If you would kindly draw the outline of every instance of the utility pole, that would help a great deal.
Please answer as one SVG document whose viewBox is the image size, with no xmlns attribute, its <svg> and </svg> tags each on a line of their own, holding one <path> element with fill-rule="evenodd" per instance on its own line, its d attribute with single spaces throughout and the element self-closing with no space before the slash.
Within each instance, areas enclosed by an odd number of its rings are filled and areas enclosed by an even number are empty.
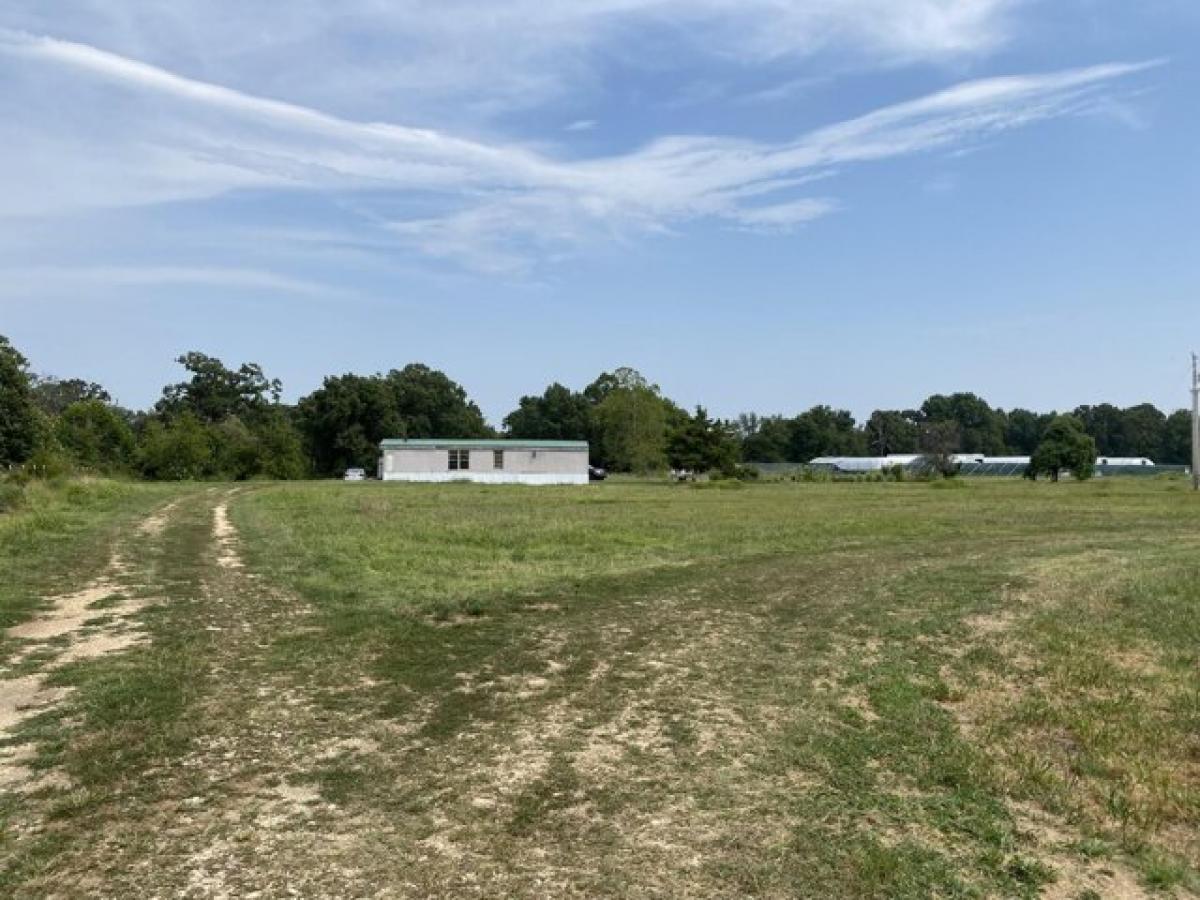
<svg viewBox="0 0 1200 900">
<path fill-rule="evenodd" d="M 1197 356 L 1194 352 L 1192 358 L 1193 367 L 1192 400 L 1192 482 L 1194 490 L 1200 491 L 1200 367 Z"/>
</svg>

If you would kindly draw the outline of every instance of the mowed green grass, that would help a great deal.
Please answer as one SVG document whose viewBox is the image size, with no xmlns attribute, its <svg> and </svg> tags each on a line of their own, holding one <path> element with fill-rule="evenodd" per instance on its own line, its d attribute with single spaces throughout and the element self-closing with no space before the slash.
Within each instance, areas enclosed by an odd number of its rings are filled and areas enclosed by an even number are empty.
<svg viewBox="0 0 1200 900">
<path fill-rule="evenodd" d="M 526 736 L 546 741 L 551 756 L 494 823 L 465 808 L 454 839 L 508 866 L 510 892 L 535 894 L 522 859 L 572 861 L 584 893 L 635 894 L 651 881 L 671 895 L 1034 896 L 1053 883 L 1063 896 L 1095 896 L 1127 888 L 1196 892 L 1200 854 L 1200 502 L 1179 481 L 1111 481 L 1054 485 L 1004 481 L 924 484 L 769 484 L 727 488 L 614 483 L 579 489 L 317 484 L 266 489 L 245 495 L 234 508 L 252 567 L 295 589 L 316 606 L 320 627 L 279 646 L 278 663 L 325 687 L 331 708 L 368 708 L 401 722 L 421 721 L 424 761 L 378 758 L 315 768 L 310 778 L 351 809 L 406 803 L 445 823 L 445 805 L 412 799 L 425 783 L 433 796 L 450 781 L 466 792 L 507 778 L 502 764 Z M 597 737 L 619 727 L 641 736 L 617 742 L 615 768 L 588 769 Z M 658 823 L 646 836 L 686 846 L 679 858 L 626 846 L 643 821 Z M 338 682 L 362 675 L 372 687 L 349 697 Z M 461 862 L 429 874 L 430 885 L 464 874 Z M 463 741 L 473 747 L 474 776 L 464 775 Z M 687 858 L 673 879 L 652 874 Z M 378 785 L 406 784 L 405 800 Z"/>
<path fill-rule="evenodd" d="M 270 568 L 314 597 L 396 610 L 471 611 L 505 596 L 529 594 L 594 578 L 754 557 L 907 546 L 931 548 L 946 542 L 976 552 L 1001 552 L 1011 542 L 1045 538 L 1100 544 L 1127 539 L 1140 542 L 1158 533 L 1167 538 L 1197 519 L 1181 482 L 1110 482 L 1048 487 L 1012 481 L 893 484 L 771 484 L 746 486 L 731 482 L 699 486 L 648 482 L 537 489 L 467 485 L 419 486 L 372 483 L 312 483 L 256 492 L 238 505 L 238 517 L 249 533 L 269 542 Z"/>
<path fill-rule="evenodd" d="M 1087 897 L 1200 895 L 1200 500 L 1181 481 L 1114 480 L 1053 485 L 1008 481 L 720 486 L 614 483 L 562 489 L 326 483 L 202 486 L 87 485 L 54 489 L 17 514 L 0 516 L 0 565 L 16 576 L 0 587 L 9 623 L 33 615 L 39 595 L 79 585 L 102 570 L 114 535 L 135 589 L 155 602 L 141 614 L 149 638 L 120 654 L 77 663 L 50 674 L 74 693 L 23 725 L 13 741 L 33 741 L 38 772 L 64 772 L 68 786 L 0 796 L 0 893 L 41 897 L 53 886 L 88 884 L 90 894 L 171 896 L 195 889 L 197 866 L 223 866 L 231 893 L 411 896 Z M 212 509 L 228 502 L 243 566 L 221 567 Z M 139 515 L 177 499 L 156 538 L 132 529 Z M 287 792 L 321 798 L 296 809 Z"/>
</svg>

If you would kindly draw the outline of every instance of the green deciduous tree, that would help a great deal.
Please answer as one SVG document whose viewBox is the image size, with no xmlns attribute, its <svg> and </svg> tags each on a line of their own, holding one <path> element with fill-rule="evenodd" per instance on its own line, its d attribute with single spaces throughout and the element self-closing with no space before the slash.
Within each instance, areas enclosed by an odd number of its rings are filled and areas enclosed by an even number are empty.
<svg viewBox="0 0 1200 900">
<path fill-rule="evenodd" d="M 574 392 L 557 382 L 548 386 L 541 396 L 522 396 L 517 408 L 506 417 L 503 424 L 507 435 L 513 438 L 557 440 L 590 440 L 592 430 L 591 413 L 594 405 L 585 394 Z"/>
<path fill-rule="evenodd" d="M 1077 479 L 1084 480 L 1093 476 L 1097 450 L 1095 440 L 1087 434 L 1081 421 L 1073 416 L 1058 416 L 1048 426 L 1041 442 L 1034 452 L 1029 472 L 1030 477 L 1035 478 L 1042 474 L 1048 474 L 1052 481 L 1058 482 L 1061 471 L 1068 471 Z"/>
<path fill-rule="evenodd" d="M 26 462 L 37 449 L 43 429 L 40 415 L 33 401 L 27 360 L 18 352 L 4 336 L 0 336 L 0 466 L 16 465 Z"/>
<path fill-rule="evenodd" d="M 108 404 L 99 399 L 89 399 L 75 402 L 65 408 L 55 424 L 55 433 L 59 444 L 76 465 L 108 473 L 127 471 L 135 464 L 136 444 L 132 430 L 122 416 Z"/>
<path fill-rule="evenodd" d="M 959 468 L 952 458 L 960 443 L 960 428 L 957 422 L 950 420 L 925 422 L 921 425 L 918 446 L 926 468 L 944 476 L 955 475 Z"/>
<path fill-rule="evenodd" d="M 321 388 L 301 400 L 298 410 L 298 421 L 317 474 L 333 475 L 352 467 L 374 470 L 378 459 L 380 441 L 391 438 L 463 438 L 488 437 L 491 433 L 478 407 L 470 401 L 464 389 L 441 372 L 418 363 L 386 374 L 370 376 L 348 375 L 326 378 Z"/>
<path fill-rule="evenodd" d="M 470 400 L 464 388 L 439 371 L 422 364 L 409 364 L 401 370 L 390 370 L 385 380 L 392 394 L 395 408 L 403 423 L 403 433 L 392 437 L 427 438 L 481 438 L 493 435 L 477 405 Z"/>
<path fill-rule="evenodd" d="M 864 427 L 866 443 L 869 452 L 879 456 L 916 453 L 919 445 L 920 429 L 917 421 L 918 415 L 915 411 L 876 410 L 872 413 Z"/>
<path fill-rule="evenodd" d="M 1163 440 L 1161 448 L 1154 458 L 1158 462 L 1171 465 L 1188 465 L 1191 461 L 1191 413 L 1186 410 L 1177 410 L 1166 418 L 1163 428 Z"/>
<path fill-rule="evenodd" d="M 742 446 L 742 459 L 748 462 L 775 463 L 790 461 L 791 430 L 789 421 L 782 416 L 776 415 L 761 418 L 752 413 L 739 415 L 738 430 Z"/>
<path fill-rule="evenodd" d="M 405 436 L 404 423 L 394 401 L 394 397 L 381 376 L 346 375 L 326 378 L 321 388 L 301 400 L 298 408 L 300 425 L 316 474 L 331 475 L 352 467 L 360 467 L 371 471 L 378 457 L 380 440 Z"/>
<path fill-rule="evenodd" d="M 176 359 L 191 375 L 186 381 L 164 387 L 163 396 L 156 408 L 160 414 L 171 416 L 190 411 L 201 422 L 218 423 L 234 415 L 247 422 L 263 414 L 280 399 L 281 387 L 280 381 L 268 379 L 258 364 L 245 362 L 235 370 L 225 366 L 220 359 L 193 350 Z"/>
<path fill-rule="evenodd" d="M 148 477 L 160 480 L 197 480 L 209 477 L 215 472 L 213 445 L 209 431 L 196 415 L 188 410 L 167 420 L 155 419 L 148 422 L 142 434 L 139 450 L 140 462 L 143 473 Z"/>
<path fill-rule="evenodd" d="M 584 388 L 583 395 L 594 405 L 598 405 L 607 397 L 610 392 L 619 388 L 633 389 L 640 388 L 648 388 L 656 390 L 641 373 L 631 367 L 620 367 L 611 372 L 603 372 L 590 384 Z"/>
<path fill-rule="evenodd" d="M 863 433 L 856 428 L 854 417 L 847 410 L 836 410 L 826 405 L 818 405 L 790 420 L 789 461 L 807 462 L 816 457 L 834 455 L 861 455 L 867 450 Z"/>
<path fill-rule="evenodd" d="M 1021 456 L 1031 455 L 1041 441 L 1046 429 L 1055 417 L 1055 413 L 1041 414 L 1018 408 L 1010 411 L 1007 416 L 1005 432 L 1005 442 L 1010 452 Z"/>
<path fill-rule="evenodd" d="M 1121 415 L 1120 436 L 1120 456 L 1155 458 L 1161 451 L 1165 436 L 1166 416 L 1153 405 L 1146 403 L 1123 409 Z"/>
<path fill-rule="evenodd" d="M 643 473 L 660 471 L 666 467 L 666 436 L 670 409 L 655 387 L 646 383 L 639 375 L 637 380 L 628 378 L 627 383 L 608 388 L 593 413 L 599 456 L 604 465 L 616 471 Z"/>
<path fill-rule="evenodd" d="M 961 392 L 948 395 L 934 395 L 926 399 L 920 408 L 926 422 L 952 423 L 957 427 L 959 440 L 957 450 L 961 452 L 1000 455 L 1005 454 L 1005 418 L 1001 412 L 992 408 L 988 403 L 973 393 Z"/>
<path fill-rule="evenodd" d="M 737 468 L 739 450 L 733 427 L 725 423 L 711 419 L 703 408 L 698 406 L 694 414 L 685 418 L 670 430 L 667 445 L 668 461 L 672 468 L 698 473 L 717 471 L 726 474 L 732 474 Z"/>
<path fill-rule="evenodd" d="M 179 356 L 178 361 L 191 375 L 187 380 L 164 388 L 162 400 L 157 404 L 155 417 L 142 430 L 142 469 L 153 478 L 218 478 L 240 480 L 257 477 L 290 478 L 302 477 L 309 471 L 300 436 L 287 409 L 280 404 L 281 383 L 267 377 L 260 365 L 248 362 L 232 370 L 218 359 L 196 351 Z M 182 454 L 179 460 L 169 458 L 173 450 Z"/>
<path fill-rule="evenodd" d="M 35 376 L 33 380 L 32 391 L 34 401 L 43 412 L 51 416 L 61 415 L 67 408 L 76 403 L 94 400 L 110 405 L 112 399 L 108 392 L 99 384 L 76 378 L 70 379 L 60 379 L 44 376 Z"/>
<path fill-rule="evenodd" d="M 259 445 L 259 463 L 255 475 L 282 480 L 297 480 L 309 476 L 309 465 L 304 450 L 300 432 L 282 412 L 276 412 L 257 425 L 255 435 Z"/>
<path fill-rule="evenodd" d="M 754 462 L 790 462 L 805 463 L 816 457 L 835 455 L 860 455 L 868 452 L 866 432 L 857 428 L 852 413 L 821 405 L 791 418 L 775 415 L 761 418 L 753 414 L 744 414 L 739 417 L 738 431 L 742 445 L 742 459 Z"/>
<path fill-rule="evenodd" d="M 220 422 L 208 425 L 209 440 L 213 451 L 212 464 L 212 475 L 227 480 L 246 480 L 260 473 L 261 449 L 256 436 L 249 426 L 236 416 L 230 416 Z"/>
<path fill-rule="evenodd" d="M 1106 403 L 1093 406 L 1079 406 L 1071 414 L 1082 423 L 1086 433 L 1094 439 L 1099 456 L 1120 456 L 1129 455 L 1125 452 L 1123 436 L 1123 415 L 1121 409 L 1111 404 Z"/>
</svg>

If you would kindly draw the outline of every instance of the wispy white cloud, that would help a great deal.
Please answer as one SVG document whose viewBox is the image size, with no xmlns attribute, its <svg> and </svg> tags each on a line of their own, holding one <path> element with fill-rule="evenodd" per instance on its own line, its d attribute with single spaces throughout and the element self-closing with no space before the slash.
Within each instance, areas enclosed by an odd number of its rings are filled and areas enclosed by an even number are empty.
<svg viewBox="0 0 1200 900">
<path fill-rule="evenodd" d="M 0 58 L 19 63 L 21 73 L 37 86 L 50 85 L 59 103 L 70 103 L 78 118 L 26 121 L 21 87 L 0 101 L 0 137 L 7 137 L 0 159 L 3 212 L 10 216 L 64 214 L 79 210 L 203 198 L 249 189 L 340 192 L 354 195 L 356 209 L 381 230 L 425 255 L 453 259 L 486 271 L 509 273 L 591 241 L 670 229 L 698 219 L 724 220 L 741 227 L 780 229 L 817 218 L 835 208 L 836 200 L 796 196 L 802 184 L 848 166 L 938 149 L 950 151 L 981 137 L 1089 108 L 1107 100 L 1106 87 L 1154 63 L 1109 64 L 1051 73 L 972 81 L 803 134 L 793 141 L 774 144 L 710 136 L 668 136 L 625 155 L 579 160 L 557 158 L 522 146 L 465 139 L 437 130 L 355 120 L 202 81 L 76 42 L 3 31 L 0 35 Z"/>
<path fill-rule="evenodd" d="M 343 288 L 263 270 L 240 268 L 197 266 L 126 265 L 122 266 L 46 266 L 6 268 L 0 292 L 23 298 L 45 294 L 60 295 L 65 292 L 105 292 L 115 288 L 190 286 L 217 287 L 331 298 L 349 296 Z"/>
<path fill-rule="evenodd" d="M 569 132 L 581 132 L 594 130 L 599 123 L 593 119 L 582 119 L 574 121 L 567 125 L 564 129 Z"/>
<path fill-rule="evenodd" d="M 766 230 L 786 230 L 799 224 L 820 218 L 836 210 L 838 205 L 834 201 L 818 198 L 805 198 L 788 202 L 758 207 L 739 208 L 733 215 L 736 220 L 751 228 Z"/>
<path fill-rule="evenodd" d="M 1148 92 L 1140 91 L 1129 91 L 1120 96 L 1108 96 L 1098 99 L 1089 112 L 1097 117 L 1111 121 L 1135 131 L 1145 131 L 1151 127 L 1151 119 L 1146 110 L 1144 104 L 1137 103 L 1136 98 Z"/>
<path fill-rule="evenodd" d="M 693 52 L 747 64 L 798 60 L 833 51 L 877 66 L 916 61 L 937 62 L 985 53 L 1004 45 L 1016 30 L 1014 11 L 1032 0 L 447 0 L 290 0 L 284 15 L 277 6 L 233 0 L 122 0 L 54 0 L 7 0 L 0 24 L 34 33 L 52 33 L 207 80 L 353 114 L 398 107 L 421 114 L 468 106 L 480 109 L 536 105 L 556 96 L 595 85 L 597 61 L 618 47 L 623 65 L 660 68 L 669 55 L 659 52 L 664 42 L 683 36 Z"/>
<path fill-rule="evenodd" d="M 366 123 L 350 121 L 300 105 L 262 97 L 178 75 L 164 69 L 114 54 L 85 44 L 0 30 L 0 51 L 14 57 L 53 63 L 114 85 L 135 89 L 150 95 L 165 95 L 192 107 L 217 111 L 248 124 L 265 125 L 339 142 L 353 141 L 366 150 L 379 149 L 403 155 L 405 167 L 423 183 L 439 175 L 453 181 L 464 177 L 461 169 L 442 170 L 444 160 L 468 164 L 472 171 L 535 169 L 540 164 L 534 157 L 515 149 L 500 148 L 455 138 L 433 131 L 382 123 Z M 377 171 L 367 167 L 356 173 L 366 177 L 403 174 L 394 169 Z M 239 159 L 240 166 L 253 170 L 252 160 L 247 154 Z M 272 168 L 272 160 L 264 158 L 262 169 Z"/>
<path fill-rule="evenodd" d="M 768 87 L 739 96 L 737 100 L 738 104 L 765 104 L 779 102 L 796 98 L 830 82 L 831 78 L 827 76 L 807 76 L 799 78 L 790 79 Z"/>
</svg>

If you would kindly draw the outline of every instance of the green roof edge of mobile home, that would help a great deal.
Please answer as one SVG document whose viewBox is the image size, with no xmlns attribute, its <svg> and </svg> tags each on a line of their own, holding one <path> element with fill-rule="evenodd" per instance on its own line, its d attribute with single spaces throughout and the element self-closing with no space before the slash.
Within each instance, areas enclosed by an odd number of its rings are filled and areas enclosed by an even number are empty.
<svg viewBox="0 0 1200 900">
<path fill-rule="evenodd" d="M 568 449 L 583 450 L 588 449 L 588 441 L 562 440 L 489 439 L 386 439 L 380 442 L 381 448 L 423 447 L 428 448 L 457 447 L 494 449 L 515 448 L 550 449 Z"/>
</svg>

